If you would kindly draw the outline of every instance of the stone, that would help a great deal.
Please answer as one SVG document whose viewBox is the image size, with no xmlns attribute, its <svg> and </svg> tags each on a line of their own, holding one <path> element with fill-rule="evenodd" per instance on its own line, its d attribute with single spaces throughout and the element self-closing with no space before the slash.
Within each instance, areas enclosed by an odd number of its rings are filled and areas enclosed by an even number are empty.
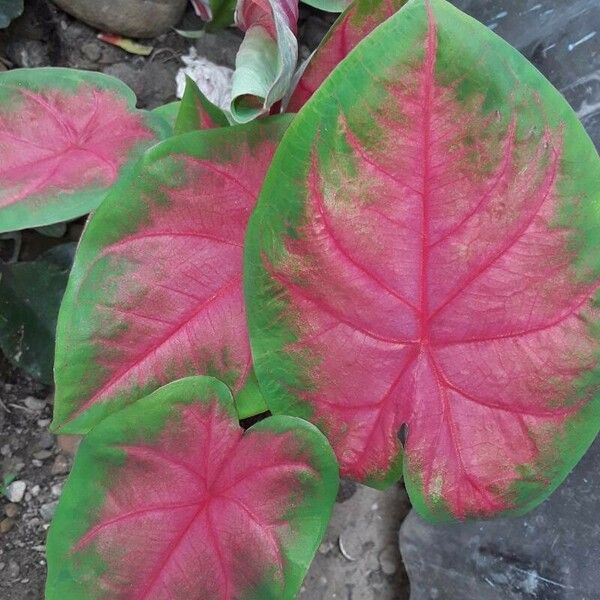
<svg viewBox="0 0 600 600">
<path fill-rule="evenodd" d="M 8 562 L 7 571 L 7 575 L 9 579 L 17 579 L 19 576 L 20 572 L 20 568 L 18 564 L 15 560 L 11 560 Z"/>
<path fill-rule="evenodd" d="M 96 62 L 100 59 L 102 55 L 102 51 L 98 44 L 94 42 L 89 42 L 81 45 L 81 52 L 86 58 L 92 62 Z"/>
<path fill-rule="evenodd" d="M 446 525 L 432 525 L 424 522 L 412 511 L 400 529 L 400 548 L 411 583 L 411 600 L 458 599 L 499 600 L 595 600 L 599 598 L 600 574 L 598 559 L 600 551 L 600 439 L 599 437 L 565 482 L 541 505 L 523 517 Z"/>
<path fill-rule="evenodd" d="M 4 512 L 7 517 L 11 518 L 15 518 L 20 512 L 20 506 L 14 503 L 8 503 L 4 508 Z"/>
<path fill-rule="evenodd" d="M 178 23 L 184 13 L 188 0 L 53 0 L 55 4 L 68 13 L 86 23 L 101 30 L 129 37 L 153 37 L 165 32 Z"/>
<path fill-rule="evenodd" d="M 25 398 L 23 402 L 28 409 L 35 412 L 39 412 L 43 410 L 46 405 L 46 401 L 42 400 L 30 396 Z"/>
<path fill-rule="evenodd" d="M 70 465 L 69 461 L 66 457 L 61 454 L 57 455 L 51 468 L 51 475 L 60 475 L 67 474 L 70 469 Z"/>
<path fill-rule="evenodd" d="M 38 451 L 45 450 L 49 450 L 54 447 L 55 439 L 54 435 L 47 431 L 43 431 L 36 439 L 35 444 L 35 450 Z"/>
<path fill-rule="evenodd" d="M 46 503 L 42 504 L 39 510 L 39 513 L 43 520 L 47 522 L 51 521 L 57 506 L 58 501 L 53 501 Z"/>
<path fill-rule="evenodd" d="M 11 482 L 7 487 L 5 494 L 10 503 L 20 503 L 23 499 L 27 487 L 26 482 L 21 480 Z"/>
<path fill-rule="evenodd" d="M 70 457 L 74 457 L 80 444 L 82 440 L 82 436 L 72 435 L 59 435 L 57 438 L 57 442 L 58 446 L 63 454 Z"/>
<path fill-rule="evenodd" d="M 334 506 L 332 518 L 324 539 L 305 579 L 297 600 L 404 600 L 403 591 L 407 586 L 406 574 L 402 568 L 397 542 L 397 530 L 408 509 L 408 499 L 402 486 L 394 485 L 382 492 L 357 484 L 348 487 L 353 492 L 341 502 L 337 502 Z"/>
<path fill-rule="evenodd" d="M 33 456 L 36 459 L 42 461 L 47 459 L 52 456 L 52 452 L 49 450 L 41 450 L 39 451 L 34 453 Z"/>
<path fill-rule="evenodd" d="M 9 532 L 14 526 L 15 524 L 15 520 L 11 518 L 6 518 L 1 521 L 0 522 L 0 534 L 5 534 Z"/>
</svg>

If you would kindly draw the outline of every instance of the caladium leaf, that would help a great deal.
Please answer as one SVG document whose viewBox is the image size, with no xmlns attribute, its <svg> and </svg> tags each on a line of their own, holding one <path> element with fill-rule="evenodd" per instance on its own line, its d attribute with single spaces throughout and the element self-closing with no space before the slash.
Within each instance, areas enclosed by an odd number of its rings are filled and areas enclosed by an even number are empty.
<svg viewBox="0 0 600 600">
<path fill-rule="evenodd" d="M 152 112 L 162 118 L 169 125 L 170 129 L 170 134 L 172 134 L 179 111 L 181 105 L 181 101 L 177 100 L 161 106 L 154 108 Z"/>
<path fill-rule="evenodd" d="M 286 107 L 287 112 L 296 112 L 301 108 L 333 70 L 349 53 L 353 48 L 377 26 L 395 13 L 405 4 L 407 0 L 355 0 L 337 20 L 309 59 L 298 80 Z"/>
<path fill-rule="evenodd" d="M 195 82 L 188 76 L 186 76 L 186 85 L 180 108 L 175 125 L 175 134 L 181 134 L 193 131 L 228 126 L 229 122 L 225 113 L 217 106 L 212 103 L 200 90 Z"/>
<path fill-rule="evenodd" d="M 351 4 L 351 0 L 302 0 L 303 3 L 323 11 L 332 12 L 342 12 Z"/>
<path fill-rule="evenodd" d="M 124 170 L 159 138 L 168 134 L 168 127 L 159 116 L 135 109 L 135 96 L 129 88 L 117 79 L 102 74 L 58 68 L 11 70 L 0 75 L 0 232 L 45 225 L 78 217 L 97 207 L 110 187 Z"/>
<path fill-rule="evenodd" d="M 53 364 L 56 321 L 75 251 L 75 243 L 67 243 L 50 249 L 34 261 L 9 264 L 0 264 L 0 348 L 9 361 L 24 370 L 34 378 L 51 385 L 53 381 Z"/>
<path fill-rule="evenodd" d="M 150 150 L 129 180 L 121 182 L 95 212 L 82 237 L 59 316 L 55 369 L 56 386 L 53 427 L 64 433 L 84 433 L 110 413 L 174 379 L 195 374 L 217 375 L 235 391 L 241 418 L 262 412 L 267 408 L 254 383 L 242 291 L 242 247 L 246 225 L 277 144 L 291 117 L 287 115 L 272 117 L 258 124 L 195 132 L 170 139 Z"/>
<path fill-rule="evenodd" d="M 338 467 L 328 442 L 314 426 L 295 417 L 279 416 L 265 419 L 244 432 L 239 426 L 231 394 L 224 384 L 206 376 L 175 381 L 104 421 L 83 441 L 49 533 L 46 600 L 131 600 L 135 599 L 204 600 L 293 600 L 327 526 L 338 486 Z"/>
<path fill-rule="evenodd" d="M 236 57 L 236 69 L 233 77 L 231 111 L 233 119 L 237 122 L 244 123 L 269 112 L 272 106 L 283 98 L 289 89 L 297 62 L 298 50 L 296 36 L 298 13 L 298 0 L 239 0 L 235 15 L 236 25 L 246 34 Z"/>
<path fill-rule="evenodd" d="M 564 99 L 521 55 L 480 24 L 442 0 L 412 0 L 355 48 L 307 103 L 286 134 L 268 174 L 247 237 L 246 286 L 250 330 L 257 376 L 273 411 L 309 417 L 328 434 L 345 475 L 373 485 L 385 485 L 405 474 L 409 492 L 419 512 L 430 519 L 480 517 L 527 510 L 541 501 L 564 478 L 597 434 L 600 422 L 598 297 L 600 258 L 598 251 L 600 162 L 593 145 Z"/>
</svg>

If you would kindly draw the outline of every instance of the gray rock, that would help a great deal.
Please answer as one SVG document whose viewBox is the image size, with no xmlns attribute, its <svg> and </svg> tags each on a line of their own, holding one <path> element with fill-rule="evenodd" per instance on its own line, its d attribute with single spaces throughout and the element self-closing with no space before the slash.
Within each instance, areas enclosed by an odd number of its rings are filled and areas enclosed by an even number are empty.
<svg viewBox="0 0 600 600">
<path fill-rule="evenodd" d="M 17 480 L 8 485 L 5 494 L 10 503 L 20 503 L 23 499 L 26 489 L 26 482 L 21 480 Z"/>
<path fill-rule="evenodd" d="M 70 469 L 70 463 L 68 459 L 61 454 L 57 455 L 51 468 L 51 475 L 62 475 L 68 473 Z"/>
<path fill-rule="evenodd" d="M 86 58 L 92 62 L 97 62 L 101 58 L 102 54 L 102 50 L 98 43 L 92 42 L 84 43 L 81 47 L 81 52 Z"/>
<path fill-rule="evenodd" d="M 597 565 L 600 551 L 600 437 L 568 478 L 548 500 L 524 517 L 492 521 L 447 525 L 431 525 L 424 522 L 412 511 L 400 529 L 400 548 L 411 582 L 410 600 L 600 600 L 600 572 Z"/>
<path fill-rule="evenodd" d="M 406 574 L 402 567 L 396 540 L 396 531 L 408 508 L 408 500 L 404 489 L 398 484 L 383 492 L 355 484 L 347 487 L 352 492 L 334 506 L 333 515 L 324 539 L 305 579 L 297 600 L 404 600 L 408 597 Z"/>
<path fill-rule="evenodd" d="M 38 399 L 31 396 L 29 396 L 24 399 L 24 403 L 27 408 L 32 411 L 36 412 L 40 412 L 45 408 L 46 404 L 45 400 Z"/>
<path fill-rule="evenodd" d="M 42 504 L 39 510 L 40 515 L 44 521 L 49 522 L 52 518 L 57 507 L 58 501 L 53 501 L 46 503 Z"/>
<path fill-rule="evenodd" d="M 101 30 L 131 37 L 154 37 L 166 31 L 178 23 L 182 16 L 188 0 L 53 0 L 55 4 L 73 16 L 88 24 Z"/>
</svg>

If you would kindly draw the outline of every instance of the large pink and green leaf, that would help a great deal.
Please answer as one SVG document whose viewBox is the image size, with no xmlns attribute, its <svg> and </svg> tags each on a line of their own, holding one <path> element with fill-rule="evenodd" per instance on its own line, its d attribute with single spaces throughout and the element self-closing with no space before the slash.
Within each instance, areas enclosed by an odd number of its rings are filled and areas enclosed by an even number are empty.
<svg viewBox="0 0 600 600">
<path fill-rule="evenodd" d="M 291 112 L 297 112 L 307 101 L 339 63 L 345 58 L 354 47 L 376 27 L 396 12 L 405 4 L 407 0 L 355 0 L 336 21 L 306 64 L 287 103 L 286 111 Z"/>
<path fill-rule="evenodd" d="M 83 441 L 49 533 L 46 600 L 293 600 L 327 526 L 338 485 L 338 466 L 326 439 L 313 425 L 294 417 L 280 416 L 265 419 L 244 432 L 239 426 L 231 393 L 223 383 L 209 377 L 193 377 L 173 382 L 105 420 Z"/>
<path fill-rule="evenodd" d="M 412 0 L 358 45 L 314 94 L 288 130 L 274 160 L 249 227 L 246 256 L 246 288 L 250 331 L 257 377 L 273 411 L 309 417 L 329 435 L 344 475 L 374 485 L 385 485 L 404 474 L 414 505 L 428 519 L 482 517 L 525 511 L 540 502 L 562 481 L 600 429 L 598 289 L 600 285 L 599 159 L 593 145 L 564 99 L 522 56 L 487 29 L 442 0 Z"/>
<path fill-rule="evenodd" d="M 59 316 L 55 365 L 56 390 L 53 427 L 65 433 L 84 433 L 107 415 L 173 379 L 196 374 L 217 375 L 234 390 L 242 418 L 265 410 L 252 370 L 242 290 L 242 248 L 246 225 L 277 144 L 290 119 L 286 116 L 270 118 L 259 124 L 195 132 L 169 139 L 148 152 L 131 177 L 116 187 L 94 214 L 82 237 Z"/>
<path fill-rule="evenodd" d="M 10 70 L 0 75 L 0 232 L 40 226 L 78 217 L 96 208 L 124 170 L 160 138 L 168 135 L 168 125 L 158 115 L 135 109 L 136 100 L 132 91 L 120 81 L 102 74 L 56 68 Z"/>
</svg>

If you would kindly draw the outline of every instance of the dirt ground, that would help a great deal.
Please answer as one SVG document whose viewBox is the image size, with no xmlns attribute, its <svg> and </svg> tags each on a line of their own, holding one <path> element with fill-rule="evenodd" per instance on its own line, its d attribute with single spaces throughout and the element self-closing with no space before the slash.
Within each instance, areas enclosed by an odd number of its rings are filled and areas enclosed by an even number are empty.
<svg viewBox="0 0 600 600">
<path fill-rule="evenodd" d="M 11 502 L 4 496 L 0 501 L 0 600 L 42 600 L 46 575 L 45 540 L 51 519 L 73 459 L 77 438 L 62 436 L 58 438 L 47 431 L 52 411 L 52 396 L 50 387 L 37 384 L 1 360 L 0 366 L 0 473 L 26 485 L 21 502 Z M 307 576 L 299 596 L 300 600 L 408 600 L 408 579 L 400 558 L 397 542 L 397 532 L 410 507 L 407 495 L 400 484 L 384 493 L 348 482 L 342 482 L 330 527 Z"/>
<path fill-rule="evenodd" d="M 10 367 L 0 355 L 0 474 L 25 485 L 21 501 L 11 502 L 5 497 L 0 497 L 0 600 L 42 600 L 46 572 L 45 539 L 50 522 L 72 463 L 75 443 L 71 438 L 57 438 L 47 431 L 52 411 L 52 389 L 37 383 Z M 102 71 L 122 79 L 137 93 L 140 107 L 153 108 L 175 99 L 175 75 L 182 64 L 180 58 L 194 45 L 200 54 L 219 64 L 232 67 L 242 35 L 233 30 L 204 35 L 200 40 L 189 40 L 171 32 L 150 41 L 154 49 L 150 57 L 135 56 L 97 40 L 96 31 L 70 17 L 45 0 L 28 0 L 25 14 L 0 34 L 0 69 L 21 67 L 62 66 Z M 318 552 L 300 595 L 303 600 L 404 600 L 408 598 L 408 580 L 400 558 L 397 543 L 397 531 L 409 508 L 408 498 L 400 485 L 383 494 L 345 481 L 340 492 L 329 531 Z M 306 58 L 319 42 L 334 18 L 302 7 L 299 32 L 301 58 Z M 31 260 L 57 241 L 27 231 L 21 253 L 21 259 Z M 76 240 L 83 226 L 83 220 L 70 224 L 67 236 L 57 242 Z"/>
</svg>

